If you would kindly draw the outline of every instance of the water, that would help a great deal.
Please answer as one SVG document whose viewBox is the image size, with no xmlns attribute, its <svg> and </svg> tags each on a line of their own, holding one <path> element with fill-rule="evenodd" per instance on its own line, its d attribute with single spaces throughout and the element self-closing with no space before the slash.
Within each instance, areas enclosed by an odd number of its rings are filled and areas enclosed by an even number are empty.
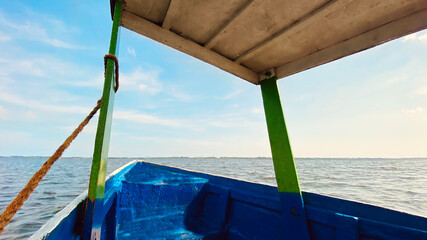
<svg viewBox="0 0 427 240">
<path fill-rule="evenodd" d="M 427 217 L 427 158 L 425 159 L 297 159 L 296 163 L 299 175 L 301 187 L 303 191 L 313 192 L 380 206 L 422 216 Z M 55 164 L 23 207 L 15 216 L 0 238 L 1 239 L 26 239 L 48 220 L 81 193 L 87 189 L 90 170 L 91 160 L 87 158 L 62 158 Z M 204 172 L 271 185 L 275 185 L 274 171 L 271 159 L 265 158 L 151 158 L 143 160 L 157 163 Z M 0 211 L 2 212 L 7 205 L 25 185 L 34 172 L 38 170 L 46 159 L 45 157 L 0 157 Z M 109 160 L 107 171 L 109 173 L 135 158 L 117 158 Z"/>
</svg>

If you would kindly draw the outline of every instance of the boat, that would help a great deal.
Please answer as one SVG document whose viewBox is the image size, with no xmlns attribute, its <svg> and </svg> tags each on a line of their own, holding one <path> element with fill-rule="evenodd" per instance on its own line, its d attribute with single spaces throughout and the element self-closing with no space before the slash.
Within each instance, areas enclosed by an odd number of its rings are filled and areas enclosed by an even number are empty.
<svg viewBox="0 0 427 240">
<path fill-rule="evenodd" d="M 101 230 L 100 239 L 272 239 L 303 239 L 303 235 L 290 236 L 286 226 L 293 224 L 287 222 L 286 215 L 299 218 L 297 211 L 288 211 L 286 196 L 281 196 L 276 187 L 253 183 L 140 161 L 133 161 L 112 173 L 106 182 L 104 204 L 101 214 L 103 219 Z M 344 240 L 359 239 L 427 239 L 427 219 L 420 217 L 375 206 L 344 200 L 307 192 L 302 192 L 308 229 L 311 239 L 340 239 Z M 83 219 L 87 193 L 79 196 L 35 233 L 30 239 L 79 239 L 84 230 Z"/>
<path fill-rule="evenodd" d="M 427 239 L 427 219 L 379 207 L 301 191 L 277 86 L 277 80 L 291 75 L 341 58 L 392 40 L 427 28 L 427 2 L 423 0 L 357 0 L 204 0 L 110 0 L 111 12 L 113 21 L 109 53 L 105 59 L 106 71 L 88 192 L 82 194 L 44 225 L 30 239 L 367 239 Z M 115 92 L 118 87 L 118 65 L 116 55 L 120 25 L 124 27 L 210 64 L 260 87 L 262 95 L 277 185 L 275 187 L 138 161 L 133 162 L 116 171 L 106 180 L 106 169 Z"/>
</svg>

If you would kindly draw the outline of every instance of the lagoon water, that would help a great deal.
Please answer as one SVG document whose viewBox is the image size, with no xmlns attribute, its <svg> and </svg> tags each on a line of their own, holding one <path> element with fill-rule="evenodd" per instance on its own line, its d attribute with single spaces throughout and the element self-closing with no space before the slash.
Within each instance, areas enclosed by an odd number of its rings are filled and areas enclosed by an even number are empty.
<svg viewBox="0 0 427 240">
<path fill-rule="evenodd" d="M 329 159 L 314 158 L 302 159 L 297 158 L 296 163 L 302 190 L 380 206 L 421 216 L 427 217 L 427 159 L 347 159 L 343 158 Z M 16 215 L 0 237 L 0 239 L 27 239 L 49 219 L 82 192 L 87 190 L 90 170 L 91 158 L 64 158 L 57 161 L 35 191 Z M 265 184 L 276 185 L 275 181 L 272 160 L 268 158 L 138 158 L 145 161 L 173 166 Z M 25 185 L 34 172 L 38 170 L 47 158 L 43 157 L 0 157 L 0 212 L 4 210 L 7 205 Z M 107 172 L 110 173 L 124 164 L 136 158 L 114 158 L 109 160 Z"/>
</svg>

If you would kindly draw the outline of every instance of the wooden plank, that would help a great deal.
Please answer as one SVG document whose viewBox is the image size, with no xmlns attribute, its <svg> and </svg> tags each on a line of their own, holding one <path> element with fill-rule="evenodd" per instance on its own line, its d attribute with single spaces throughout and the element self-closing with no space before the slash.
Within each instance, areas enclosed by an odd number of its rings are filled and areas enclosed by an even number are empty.
<svg viewBox="0 0 427 240">
<path fill-rule="evenodd" d="M 404 17 L 426 8 L 425 0 L 413 0 L 409 1 L 401 0 L 392 0 L 388 1 L 378 0 L 367 0 L 353 1 L 345 0 L 343 1 L 338 1 L 333 5 L 311 17 L 295 27 L 289 30 L 268 44 L 258 53 L 249 59 L 242 62 L 241 64 L 256 72 L 260 72 L 267 69 L 284 65 L 323 49 L 327 48 L 393 21 Z"/>
<path fill-rule="evenodd" d="M 122 10 L 131 12 L 136 15 L 139 16 L 156 24 L 161 25 L 166 15 L 167 10 L 171 0 L 126 0 Z"/>
<path fill-rule="evenodd" d="M 253 3 L 253 0 L 250 0 L 244 4 L 238 11 L 233 14 L 227 22 L 223 25 L 207 40 L 205 44 L 205 48 L 210 49 L 216 44 L 219 38 L 217 37 L 221 35 L 221 33 L 224 33 L 224 29 L 226 29 L 233 21 Z"/>
<path fill-rule="evenodd" d="M 184 38 L 178 35 L 131 13 L 123 10 L 122 17 L 122 26 L 138 33 L 161 43 L 176 49 L 190 55 L 219 68 L 243 79 L 255 84 L 259 84 L 258 74 L 247 68 L 228 59 L 221 55 L 201 46 L 194 42 Z"/>
<path fill-rule="evenodd" d="M 275 68 L 276 73 L 278 78 L 282 78 L 305 70 L 352 54 L 375 46 L 386 42 L 427 28 L 427 9 L 424 9 L 408 16 L 402 18 L 386 24 L 372 30 L 368 31 L 350 39 L 346 40 L 327 48 L 321 50 L 297 60 Z"/>
<path fill-rule="evenodd" d="M 218 29 L 226 23 L 234 13 L 240 9 L 248 0 L 235 0 L 231 1 L 227 0 L 217 0 L 213 1 L 207 0 L 187 0 L 183 1 L 181 0 L 178 6 L 176 6 L 178 14 L 173 17 L 170 29 L 173 32 L 200 45 L 204 45 L 209 38 L 218 31 Z M 134 14 L 152 22 L 151 20 L 137 14 L 130 10 Z"/>
<path fill-rule="evenodd" d="M 215 45 L 212 47 L 213 51 L 217 52 L 230 59 L 235 59 L 250 49 L 262 42 L 291 24 L 299 20 L 308 13 L 318 8 L 330 0 L 256 0 L 230 24 L 225 28 L 217 38 Z M 249 66 L 243 63 L 247 67 Z"/>
<path fill-rule="evenodd" d="M 276 40 L 286 33 L 288 31 L 300 25 L 310 18 L 323 11 L 326 9 L 329 11 L 332 6 L 338 2 L 340 2 L 337 0 L 332 0 L 307 14 L 298 21 L 295 22 L 287 26 L 280 31 L 255 46 L 239 56 L 238 58 L 234 59 L 234 62 L 239 63 L 239 64 L 252 57 L 258 53 L 262 52 L 264 48 L 270 44 L 274 44 Z"/>
<path fill-rule="evenodd" d="M 172 22 L 179 13 L 179 6 L 181 2 L 181 0 L 171 0 L 165 17 L 162 24 L 162 28 L 167 29 L 165 30 L 170 30 Z"/>
</svg>

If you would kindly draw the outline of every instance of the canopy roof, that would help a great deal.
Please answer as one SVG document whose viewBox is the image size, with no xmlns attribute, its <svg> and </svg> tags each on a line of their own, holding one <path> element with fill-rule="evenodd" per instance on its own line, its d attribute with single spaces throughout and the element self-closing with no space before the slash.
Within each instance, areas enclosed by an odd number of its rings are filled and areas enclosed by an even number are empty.
<svg viewBox="0 0 427 240">
<path fill-rule="evenodd" d="M 257 84 L 264 78 L 266 72 L 281 78 L 313 67 L 360 51 L 399 37 L 427 28 L 427 0 L 421 0 L 126 0 L 123 6 L 122 19 L 122 26 L 215 66 L 250 82 Z M 111 0 L 112 5 L 117 0 Z"/>
</svg>

